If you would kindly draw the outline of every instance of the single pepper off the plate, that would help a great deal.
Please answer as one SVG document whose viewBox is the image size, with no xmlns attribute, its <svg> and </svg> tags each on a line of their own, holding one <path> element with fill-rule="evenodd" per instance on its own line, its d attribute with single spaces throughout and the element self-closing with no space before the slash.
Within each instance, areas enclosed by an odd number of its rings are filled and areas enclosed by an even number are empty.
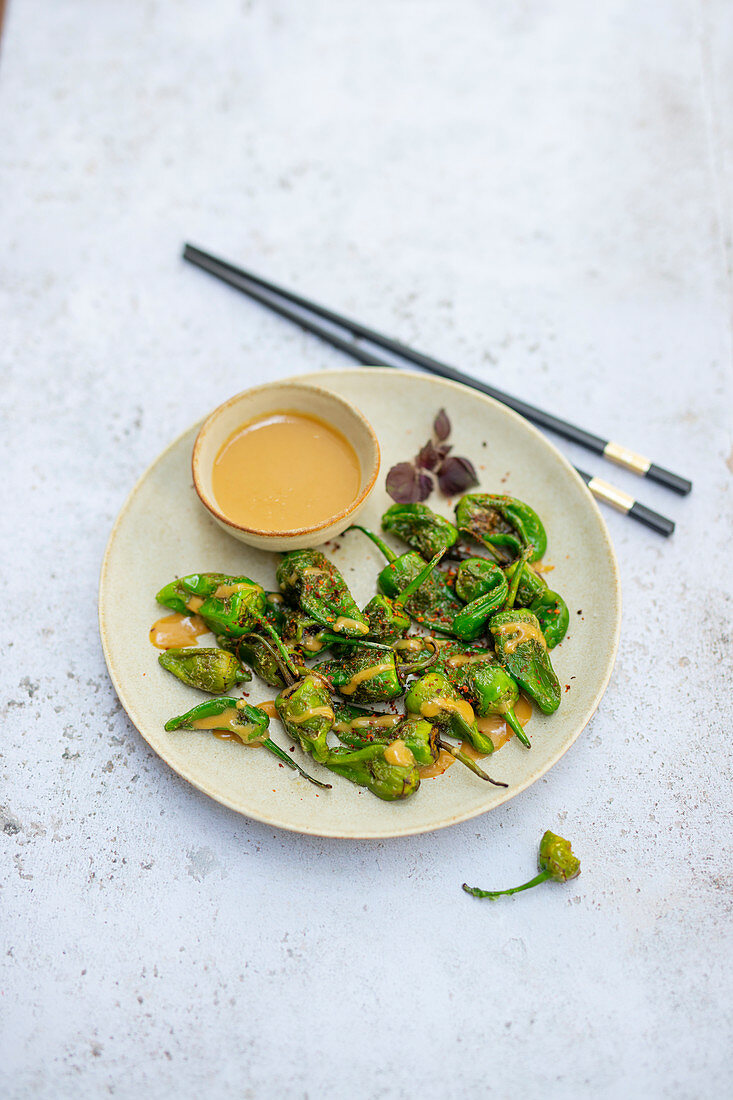
<svg viewBox="0 0 733 1100">
<path fill-rule="evenodd" d="M 506 890 L 488 891 L 475 887 L 469 887 L 464 882 L 463 887 L 464 891 L 475 897 L 493 899 L 505 895 L 511 895 L 531 888 L 547 880 L 563 883 L 575 878 L 581 873 L 580 861 L 574 856 L 570 842 L 550 831 L 546 831 L 540 842 L 538 857 L 539 874 L 520 886 Z"/>
<path fill-rule="evenodd" d="M 320 551 L 312 549 L 295 550 L 285 554 L 277 569 L 277 580 L 287 601 L 313 620 L 338 635 L 349 637 L 365 637 L 369 631 L 369 622 L 357 606 L 340 572 Z"/>
</svg>

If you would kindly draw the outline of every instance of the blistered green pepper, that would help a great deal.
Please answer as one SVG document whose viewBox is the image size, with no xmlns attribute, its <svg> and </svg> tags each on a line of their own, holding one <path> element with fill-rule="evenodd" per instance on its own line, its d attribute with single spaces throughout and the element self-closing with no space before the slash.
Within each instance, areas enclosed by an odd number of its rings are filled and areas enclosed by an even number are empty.
<svg viewBox="0 0 733 1100">
<path fill-rule="evenodd" d="M 526 564 L 520 579 L 515 603 L 519 606 L 528 608 L 536 615 L 549 649 L 554 648 L 565 636 L 569 623 L 569 613 L 566 603 L 558 593 L 550 589 L 542 577 L 530 566 Z M 504 570 L 507 580 L 511 581 L 519 562 L 514 562 Z"/>
<path fill-rule="evenodd" d="M 283 616 L 281 635 L 286 644 L 300 649 L 308 656 L 312 656 L 320 652 L 330 644 L 328 639 L 335 636 L 326 627 L 297 608 L 287 608 Z"/>
<path fill-rule="evenodd" d="M 503 605 L 508 593 L 508 584 L 504 573 L 498 565 L 481 559 L 470 559 L 460 565 L 454 588 L 461 599 L 469 601 L 455 617 L 452 626 L 452 631 L 455 636 L 464 641 L 472 641 L 485 633 L 489 617 Z"/>
<path fill-rule="evenodd" d="M 545 529 L 536 512 L 527 504 L 510 496 L 475 493 L 464 495 L 456 506 L 456 524 L 460 532 L 483 544 L 501 559 L 507 561 L 519 556 L 524 548 L 531 548 L 529 561 L 539 560 L 545 553 L 547 542 Z"/>
<path fill-rule="evenodd" d="M 390 646 L 394 653 L 400 675 L 404 676 L 419 672 L 431 665 L 437 660 L 438 648 L 438 643 L 436 639 L 430 636 L 421 634 L 411 634 L 391 642 Z"/>
<path fill-rule="evenodd" d="M 262 586 L 244 576 L 234 577 L 219 573 L 204 573 L 189 575 L 171 582 L 157 593 L 156 599 L 163 605 L 181 613 L 197 613 L 215 634 L 230 638 L 238 638 L 255 632 L 266 635 L 272 640 L 286 666 L 291 664 L 289 655 L 270 620 L 276 613 Z"/>
<path fill-rule="evenodd" d="M 385 712 L 375 712 L 363 707 L 338 699 L 333 699 L 334 717 L 333 731 L 343 743 L 350 747 L 362 747 L 373 740 L 371 733 L 390 734 L 404 720 L 404 715 Z"/>
<path fill-rule="evenodd" d="M 315 666 L 315 671 L 327 680 L 334 690 L 351 701 L 358 703 L 386 702 L 401 696 L 404 690 L 397 672 L 394 652 L 387 646 L 376 648 L 357 646 L 337 658 L 321 662 Z"/>
<path fill-rule="evenodd" d="M 500 583 L 498 573 L 505 579 L 504 573 L 496 563 L 481 557 L 474 557 L 463 560 L 459 566 L 455 577 L 454 586 L 456 594 L 466 605 L 495 590 Z"/>
<path fill-rule="evenodd" d="M 401 605 L 380 593 L 374 596 L 366 605 L 363 612 L 369 623 L 369 638 L 379 642 L 390 643 L 406 634 L 411 625 L 410 617 Z"/>
<path fill-rule="evenodd" d="M 436 571 L 430 571 L 425 579 L 421 581 L 418 588 L 405 601 L 403 606 L 413 619 L 422 624 L 444 633 L 450 633 L 454 617 L 463 607 L 441 574 Z M 416 551 L 410 551 L 398 557 L 374 532 L 355 524 L 354 529 L 360 530 L 370 538 L 386 557 L 389 563 L 379 574 L 377 583 L 381 592 L 391 599 L 397 599 L 426 569 L 426 562 Z"/>
<path fill-rule="evenodd" d="M 361 748 L 374 743 L 387 744 L 399 741 L 407 746 L 419 766 L 429 766 L 437 760 L 441 750 L 447 751 L 480 778 L 491 782 L 490 778 L 476 762 L 462 751 L 441 738 L 439 726 L 424 719 L 413 717 L 401 718 L 397 716 L 371 713 L 356 707 L 341 707 L 337 705 L 334 730 L 345 745 L 354 749 Z"/>
<path fill-rule="evenodd" d="M 221 649 L 200 647 L 187 647 L 185 648 L 171 648 L 161 653 L 158 658 L 160 665 L 185 683 L 200 690 L 214 694 L 222 694 L 229 691 L 239 683 L 251 680 L 251 673 L 241 665 L 236 656 Z"/>
<path fill-rule="evenodd" d="M 313 549 L 302 549 L 286 553 L 277 570 L 277 580 L 287 601 L 336 635 L 347 637 L 365 637 L 369 631 L 369 623 L 354 601 L 340 572 L 320 551 Z"/>
<path fill-rule="evenodd" d="M 424 718 L 458 738 L 469 740 L 478 751 L 488 755 L 494 751 L 494 746 L 490 739 L 478 732 L 474 712 L 469 702 L 460 695 L 443 674 L 436 672 L 428 672 L 411 684 L 405 696 L 405 708 L 408 715 Z"/>
<path fill-rule="evenodd" d="M 503 895 L 510 895 L 533 887 L 547 880 L 563 883 L 576 878 L 581 872 L 580 862 L 573 854 L 570 842 L 547 830 L 540 841 L 538 857 L 539 874 L 529 881 L 518 887 L 499 891 L 488 891 L 463 884 L 463 890 L 475 897 L 494 899 Z"/>
<path fill-rule="evenodd" d="M 422 503 L 397 504 L 390 507 L 382 517 L 382 529 L 391 533 L 427 559 L 431 558 L 441 550 L 446 550 L 453 546 L 458 539 L 458 532 L 454 525 Z"/>
<path fill-rule="evenodd" d="M 439 733 L 438 729 L 424 719 L 406 718 L 400 715 L 380 714 L 358 707 L 336 703 L 334 707 L 336 718 L 333 728 L 340 740 L 351 749 L 363 748 L 371 744 L 390 744 L 397 740 L 404 742 L 410 750 L 417 764 L 425 766 L 434 762 L 439 751 L 436 744 Z"/>
<path fill-rule="evenodd" d="M 323 763 L 327 760 L 329 753 L 327 737 L 334 723 L 334 713 L 328 686 L 318 674 L 310 673 L 302 679 L 282 691 L 274 701 L 279 717 L 292 739 L 298 742 L 305 751 L 311 754 L 316 761 Z"/>
<path fill-rule="evenodd" d="M 206 701 L 196 706 L 184 714 L 170 719 L 165 725 L 166 732 L 181 729 L 199 729 L 228 731 L 237 735 L 244 744 L 262 744 L 268 738 L 269 717 L 265 712 L 248 704 L 241 698 L 220 698 Z"/>
<path fill-rule="evenodd" d="M 534 700 L 543 713 L 550 714 L 557 710 L 561 700 L 560 686 L 547 651 L 547 645 L 536 616 L 529 609 L 511 608 L 502 611 L 490 618 L 489 625 L 498 659 L 524 691 Z"/>
<path fill-rule="evenodd" d="M 483 717 L 493 714 L 500 715 L 525 747 L 530 748 L 531 744 L 513 709 L 519 698 L 519 688 L 515 681 L 487 649 L 466 650 L 456 645 L 450 645 L 441 650 L 441 670 L 453 686 L 470 702 L 477 717 Z"/>
<path fill-rule="evenodd" d="M 291 769 L 297 771 L 310 782 L 322 788 L 330 789 L 330 785 L 316 780 L 306 772 L 283 750 L 268 736 L 269 718 L 265 712 L 256 707 L 246 704 L 244 700 L 235 698 L 219 698 L 201 703 L 184 714 L 170 719 L 165 725 L 166 732 L 182 729 L 196 729 L 224 731 L 235 734 L 246 745 L 261 745 L 281 762 Z"/>
<path fill-rule="evenodd" d="M 267 605 L 264 588 L 245 576 L 230 576 L 219 573 L 203 573 L 188 575 L 171 582 L 158 592 L 155 600 L 174 611 L 184 614 L 197 613 L 214 633 L 237 637 L 258 628 L 266 615 Z"/>
<path fill-rule="evenodd" d="M 408 765 L 401 765 L 390 762 L 389 758 L 391 745 L 375 744 L 356 750 L 334 748 L 324 763 L 328 769 L 358 785 L 366 787 L 379 798 L 388 801 L 402 800 L 415 793 L 421 783 L 418 769 L 414 762 Z"/>
<path fill-rule="evenodd" d="M 257 676 L 270 686 L 280 688 L 286 685 L 289 681 L 283 673 L 283 661 L 281 653 L 271 638 L 255 633 L 238 638 L 228 638 L 224 636 L 217 636 L 217 645 L 235 654 L 242 663 L 250 666 Z M 303 675 L 307 671 L 301 662 L 301 654 L 291 647 L 285 646 L 290 658 L 290 667 L 288 671 L 292 676 L 292 669 Z"/>
<path fill-rule="evenodd" d="M 419 590 L 432 574 L 438 562 L 444 554 L 445 550 L 440 548 L 432 558 L 409 582 L 394 599 L 380 593 L 373 597 L 364 609 L 364 613 L 370 623 L 369 639 L 385 643 L 391 643 L 406 634 L 411 624 L 411 620 L 404 607 L 413 595 Z"/>
</svg>

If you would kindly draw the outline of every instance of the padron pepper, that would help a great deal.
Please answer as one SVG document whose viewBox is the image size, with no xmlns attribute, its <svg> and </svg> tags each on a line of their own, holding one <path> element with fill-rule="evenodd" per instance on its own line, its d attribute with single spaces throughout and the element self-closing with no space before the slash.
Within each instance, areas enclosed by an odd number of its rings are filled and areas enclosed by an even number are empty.
<svg viewBox="0 0 733 1100">
<path fill-rule="evenodd" d="M 476 750 L 486 755 L 491 754 L 494 750 L 493 744 L 489 738 L 479 732 L 476 723 L 474 711 L 470 703 L 460 695 L 443 674 L 436 672 L 428 672 L 411 684 L 405 696 L 405 706 L 408 716 L 424 718 L 461 740 L 469 740 Z"/>
<path fill-rule="evenodd" d="M 263 710 L 249 705 L 243 699 L 233 698 L 218 698 L 201 703 L 184 714 L 171 719 L 164 725 L 167 732 L 183 729 L 215 730 L 234 734 L 246 745 L 261 745 L 290 769 L 297 771 L 310 782 L 319 787 L 328 789 L 330 785 L 321 783 L 306 772 L 281 748 L 268 736 L 269 717 Z"/>
<path fill-rule="evenodd" d="M 464 891 L 475 897 L 493 899 L 505 895 L 511 895 L 531 888 L 548 880 L 564 883 L 577 877 L 581 871 L 580 861 L 574 856 L 570 842 L 550 831 L 546 831 L 541 840 L 538 855 L 538 873 L 534 878 L 518 887 L 497 891 L 488 891 L 463 884 Z"/>
<path fill-rule="evenodd" d="M 340 572 L 320 551 L 313 549 L 302 549 L 286 552 L 277 570 L 277 580 L 287 601 L 336 635 L 347 637 L 365 637 L 369 631 L 369 623 L 355 602 Z"/>
<path fill-rule="evenodd" d="M 335 718 L 328 685 L 322 677 L 311 672 L 300 680 L 284 689 L 276 698 L 275 705 L 279 717 L 290 737 L 294 740 L 319 763 L 325 763 L 329 755 L 327 739 Z"/>
<path fill-rule="evenodd" d="M 337 706 L 334 730 L 345 745 L 353 749 L 362 748 L 370 744 L 391 744 L 402 743 L 409 749 L 418 765 L 425 767 L 435 763 L 443 749 L 483 780 L 491 780 L 475 761 L 462 751 L 441 738 L 439 726 L 421 718 L 374 714 L 356 707 L 342 708 Z M 389 722 L 391 718 L 396 718 L 396 722 Z"/>
<path fill-rule="evenodd" d="M 381 642 L 390 643 L 405 635 L 411 626 L 411 618 L 400 604 L 378 592 L 366 605 L 363 612 L 369 623 L 369 631 L 368 638 Z"/>
<path fill-rule="evenodd" d="M 440 670 L 454 687 L 470 702 L 476 716 L 500 715 L 525 747 L 530 748 L 531 743 L 516 715 L 514 709 L 519 698 L 519 688 L 516 682 L 487 649 L 466 650 L 452 643 L 441 649 L 440 660 Z"/>
<path fill-rule="evenodd" d="M 290 681 L 283 673 L 283 662 L 282 655 L 271 639 L 255 632 L 238 638 L 228 638 L 224 636 L 217 636 L 217 645 L 235 654 L 242 663 L 250 666 L 256 675 L 271 687 L 281 688 Z M 305 668 L 301 664 L 301 654 L 286 645 L 292 667 L 300 674 L 305 674 Z"/>
<path fill-rule="evenodd" d="M 189 575 L 171 582 L 158 592 L 156 598 L 158 602 L 178 613 L 197 613 L 215 634 L 230 638 L 238 638 L 255 632 L 269 635 L 287 667 L 290 663 L 290 657 L 270 620 L 276 612 L 261 585 L 244 576 L 234 577 L 219 573 L 202 573 Z"/>
<path fill-rule="evenodd" d="M 244 668 L 235 655 L 219 648 L 194 647 L 170 648 L 159 655 L 159 664 L 187 685 L 212 694 L 222 694 L 229 691 L 239 683 L 251 681 L 251 674 L 248 669 Z"/>
<path fill-rule="evenodd" d="M 482 557 L 469 557 L 462 561 L 457 570 L 454 582 L 455 594 L 466 604 L 472 603 L 477 599 L 492 592 L 500 585 L 499 574 L 506 580 L 504 571 L 494 562 Z"/>
<path fill-rule="evenodd" d="M 460 532 L 483 544 L 501 560 L 508 561 L 518 557 L 524 548 L 530 548 L 530 561 L 538 560 L 544 555 L 547 543 L 546 533 L 543 525 L 536 512 L 524 502 L 510 496 L 474 493 L 463 496 L 456 506 L 456 524 Z"/>
<path fill-rule="evenodd" d="M 382 516 L 382 529 L 394 535 L 427 560 L 441 550 L 446 551 L 458 541 L 458 532 L 454 525 L 422 503 L 397 503 L 390 507 Z"/>
<path fill-rule="evenodd" d="M 536 616 L 526 608 L 515 608 L 513 605 L 530 550 L 525 548 L 512 579 L 504 609 L 489 619 L 489 627 L 498 659 L 524 691 L 535 701 L 542 713 L 549 714 L 557 710 L 561 699 L 560 686 L 550 660 L 545 639 Z"/>
<path fill-rule="evenodd" d="M 397 698 L 403 694 L 404 689 L 397 671 L 394 652 L 387 646 L 376 648 L 356 646 L 346 654 L 317 664 L 313 669 L 328 681 L 334 691 L 354 702 L 361 703 L 386 702 Z"/>
<path fill-rule="evenodd" d="M 485 633 L 489 617 L 503 605 L 508 594 L 508 584 L 504 573 L 497 564 L 481 559 L 469 559 L 460 565 L 456 579 L 455 589 L 458 596 L 467 601 L 465 606 L 458 612 L 453 621 L 452 628 L 453 634 L 463 641 L 473 641 Z"/>
<path fill-rule="evenodd" d="M 569 611 L 564 599 L 556 592 L 550 589 L 544 580 L 528 563 L 522 572 L 517 591 L 515 603 L 521 607 L 527 607 L 536 615 L 549 650 L 555 647 L 565 636 L 569 623 Z M 520 562 L 514 562 L 505 569 L 506 580 L 511 581 Z"/>
<path fill-rule="evenodd" d="M 329 629 L 297 608 L 289 608 L 284 612 L 281 633 L 283 641 L 287 644 L 302 650 L 308 656 L 312 656 L 320 652 L 330 644 L 328 639 L 335 636 Z"/>
<path fill-rule="evenodd" d="M 420 775 L 412 754 L 404 744 L 397 748 L 393 745 L 374 744 L 357 750 L 336 748 L 331 751 L 325 764 L 328 769 L 358 785 L 366 787 L 379 798 L 388 801 L 402 800 L 414 794 L 420 784 Z"/>
<path fill-rule="evenodd" d="M 258 627 L 266 615 L 267 605 L 264 588 L 246 576 L 230 576 L 214 572 L 187 575 L 171 582 L 157 593 L 155 600 L 174 611 L 184 614 L 197 613 L 214 633 L 230 636 L 239 636 Z"/>
<path fill-rule="evenodd" d="M 462 606 L 443 576 L 436 571 L 430 571 L 425 579 L 421 581 L 418 588 L 404 602 L 404 607 L 411 617 L 420 623 L 443 633 L 450 633 L 454 617 L 461 610 Z M 360 530 L 369 537 L 385 556 L 389 564 L 379 573 L 377 583 L 382 594 L 393 600 L 398 599 L 411 583 L 419 578 L 426 568 L 426 563 L 418 552 L 410 551 L 398 556 L 373 532 L 359 525 L 353 525 L 353 529 Z"/>
<path fill-rule="evenodd" d="M 365 606 L 364 613 L 370 624 L 368 639 L 385 643 L 392 643 L 406 634 L 411 624 L 411 620 L 405 608 L 409 600 L 423 585 L 433 573 L 435 567 L 446 551 L 441 548 L 404 587 L 394 599 L 383 594 L 378 594 Z"/>
</svg>

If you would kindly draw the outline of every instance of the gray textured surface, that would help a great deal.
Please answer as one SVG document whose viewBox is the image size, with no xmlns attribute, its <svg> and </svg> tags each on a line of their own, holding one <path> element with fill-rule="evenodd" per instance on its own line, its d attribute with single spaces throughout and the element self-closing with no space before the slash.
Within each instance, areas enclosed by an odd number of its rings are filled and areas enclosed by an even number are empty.
<svg viewBox="0 0 733 1100">
<path fill-rule="evenodd" d="M 699 1097 L 730 1092 L 730 651 L 730 379 L 731 16 L 721 2 L 448 2 L 144 2 L 11 0 L 0 56 L 0 165 L 4 622 L 1 850 L 2 971 L 0 1089 L 5 1097 L 449 1097 Z M 696 479 L 695 494 L 682 501 L 584 456 L 583 461 L 680 521 L 669 543 L 610 513 L 626 599 L 617 673 L 590 729 L 544 781 L 492 815 L 439 834 L 394 842 L 335 843 L 280 834 L 241 819 L 188 788 L 150 753 L 115 702 L 96 636 L 96 579 L 107 533 L 133 481 L 168 440 L 206 409 L 246 384 L 342 362 L 340 357 L 177 261 L 184 237 L 242 260 L 520 393 L 636 447 Z M 571 836 L 585 865 L 579 881 L 492 905 L 463 897 L 459 883 L 510 884 L 530 869 L 536 840 L 547 826 Z"/>
</svg>

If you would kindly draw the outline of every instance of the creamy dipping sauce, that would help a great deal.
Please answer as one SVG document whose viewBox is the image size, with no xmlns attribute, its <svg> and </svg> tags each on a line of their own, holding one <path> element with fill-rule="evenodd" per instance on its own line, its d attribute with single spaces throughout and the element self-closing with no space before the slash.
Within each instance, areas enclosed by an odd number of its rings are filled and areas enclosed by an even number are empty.
<svg viewBox="0 0 733 1100">
<path fill-rule="evenodd" d="M 221 447 L 214 462 L 212 477 L 213 494 L 220 509 L 230 521 L 250 529 L 283 532 L 311 526 L 324 522 L 348 508 L 359 494 L 361 472 L 357 456 L 352 446 L 339 431 L 317 418 L 290 411 L 269 413 L 236 429 Z"/>
<path fill-rule="evenodd" d="M 179 613 L 175 613 L 157 620 L 152 626 L 149 636 L 151 643 L 157 648 L 161 649 L 189 647 L 196 644 L 196 637 L 209 632 L 209 627 L 195 614 L 185 616 Z"/>
</svg>

